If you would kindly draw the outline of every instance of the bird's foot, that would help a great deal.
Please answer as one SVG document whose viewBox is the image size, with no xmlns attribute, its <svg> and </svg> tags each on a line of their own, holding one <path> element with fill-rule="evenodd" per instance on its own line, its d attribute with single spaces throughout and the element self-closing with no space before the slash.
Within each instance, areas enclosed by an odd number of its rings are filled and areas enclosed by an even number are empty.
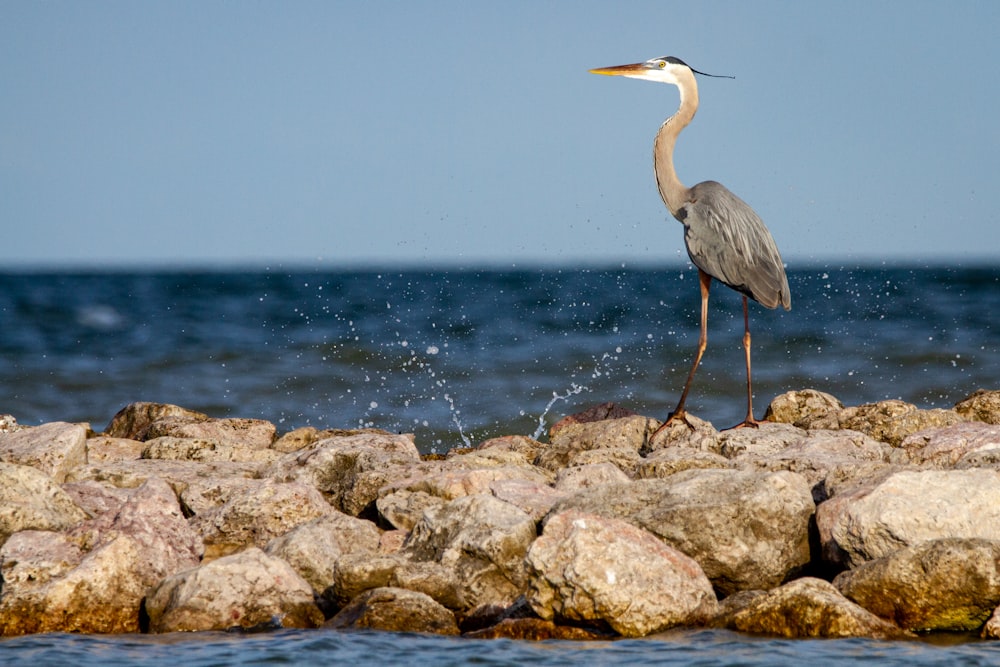
<svg viewBox="0 0 1000 667">
<path fill-rule="evenodd" d="M 744 421 L 734 426 L 727 429 L 723 429 L 724 431 L 733 430 L 744 428 L 758 428 L 762 424 L 770 423 L 766 420 L 756 420 L 752 415 L 748 415 Z"/>
<path fill-rule="evenodd" d="M 679 422 L 683 423 L 692 431 L 696 430 L 695 426 L 688 420 L 687 413 L 683 410 L 678 410 L 669 414 L 667 418 L 648 439 L 651 441 L 661 432 Z"/>
</svg>

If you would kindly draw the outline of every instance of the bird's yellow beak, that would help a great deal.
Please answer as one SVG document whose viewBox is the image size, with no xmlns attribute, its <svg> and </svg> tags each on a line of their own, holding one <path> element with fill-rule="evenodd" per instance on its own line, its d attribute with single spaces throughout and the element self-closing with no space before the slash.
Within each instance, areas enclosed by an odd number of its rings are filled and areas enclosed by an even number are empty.
<svg viewBox="0 0 1000 667">
<path fill-rule="evenodd" d="M 640 74 L 646 71 L 649 67 L 644 63 L 630 64 L 615 66 L 592 69 L 588 72 L 595 74 L 612 76 L 619 75 L 623 76 Z"/>
</svg>

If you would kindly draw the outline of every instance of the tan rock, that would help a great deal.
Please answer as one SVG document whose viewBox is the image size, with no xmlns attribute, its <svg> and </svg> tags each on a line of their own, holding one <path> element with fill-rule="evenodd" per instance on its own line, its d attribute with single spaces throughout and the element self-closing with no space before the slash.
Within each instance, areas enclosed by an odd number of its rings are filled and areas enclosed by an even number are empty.
<svg viewBox="0 0 1000 667">
<path fill-rule="evenodd" d="M 312 588 L 283 560 L 269 556 L 259 549 L 251 548 L 239 553 L 216 560 L 168 577 L 150 592 L 145 607 L 149 617 L 149 631 L 159 633 L 166 632 L 269 628 L 315 628 L 323 623 L 323 615 L 314 602 Z"/>
<path fill-rule="evenodd" d="M 900 548 L 931 540 L 952 537 L 1000 540 L 1000 473 L 992 470 L 971 469 L 967 470 L 934 470 L 906 471 L 893 474 L 873 488 L 870 492 L 852 497 L 841 506 L 832 523 L 830 537 L 845 557 L 845 562 L 850 568 L 889 555 Z"/>
<path fill-rule="evenodd" d="M 24 530 L 35 530 L 58 531 L 74 525 L 87 518 L 87 514 L 48 475 L 33 467 L 0 462 L 0 546 L 11 534 Z"/>
<path fill-rule="evenodd" d="M 983 422 L 995 425 L 1000 425 L 1000 390 L 986 390 L 980 389 L 975 392 L 955 405 L 955 411 L 967 419 Z"/>
<path fill-rule="evenodd" d="M 360 595 L 326 623 L 326 627 L 340 629 L 348 628 L 361 629 L 374 629 L 395 632 L 414 632 L 450 635 L 458 635 L 459 631 L 454 614 L 425 594 L 400 588 L 383 587 L 370 590 Z"/>
<path fill-rule="evenodd" d="M 35 467 L 51 477 L 58 483 L 65 481 L 68 472 L 75 467 L 86 463 L 86 447 L 87 431 L 83 426 L 61 422 L 53 422 L 38 426 L 0 434 L 0 461 L 8 463 Z"/>
<path fill-rule="evenodd" d="M 847 597 L 866 609 L 908 630 L 960 632 L 980 629 L 1000 603 L 1000 542 L 979 539 L 945 538 L 902 548 L 883 558 L 863 564 L 853 570 L 841 573 L 832 583 Z"/>
<path fill-rule="evenodd" d="M 742 632 L 792 638 L 831 638 L 864 637 L 876 639 L 897 639 L 912 636 L 890 622 L 880 618 L 844 597 L 831 583 L 806 576 L 762 594 L 749 596 L 744 605 L 729 610 L 712 621 L 714 625 Z"/>
<path fill-rule="evenodd" d="M 96 463 L 116 461 L 129 461 L 141 458 L 142 451 L 145 446 L 143 442 L 126 438 L 118 438 L 106 436 L 97 436 L 86 439 L 87 463 Z"/>
<path fill-rule="evenodd" d="M 147 427 L 155 421 L 166 418 L 181 418 L 192 422 L 205 421 L 209 419 L 207 415 L 174 405 L 144 402 L 137 402 L 128 405 L 121 409 L 112 419 L 104 431 L 104 435 L 115 438 L 125 438 L 139 440 L 145 439 L 141 435 Z"/>
<path fill-rule="evenodd" d="M 714 611 L 715 597 L 711 584 L 699 565 L 692 559 L 665 544 L 653 535 L 626 522 L 570 509 L 549 517 L 543 533 L 531 546 L 526 559 L 529 570 L 528 602 L 541 619 L 577 622 L 603 622 L 625 637 L 639 637 L 697 620 Z"/>
<path fill-rule="evenodd" d="M 832 415 L 836 415 L 843 408 L 843 404 L 832 395 L 813 389 L 786 392 L 773 399 L 765 412 L 764 419 L 769 421 L 792 424 L 801 428 L 810 429 L 817 420 Z"/>
<path fill-rule="evenodd" d="M 191 519 L 191 526 L 202 536 L 205 546 L 205 559 L 210 560 L 239 551 L 251 546 L 263 548 L 273 539 L 302 524 L 334 511 L 315 488 L 300 483 L 279 483 L 272 480 L 261 480 L 259 484 L 247 486 L 230 495 L 224 504 L 216 508 L 207 510 Z"/>
</svg>

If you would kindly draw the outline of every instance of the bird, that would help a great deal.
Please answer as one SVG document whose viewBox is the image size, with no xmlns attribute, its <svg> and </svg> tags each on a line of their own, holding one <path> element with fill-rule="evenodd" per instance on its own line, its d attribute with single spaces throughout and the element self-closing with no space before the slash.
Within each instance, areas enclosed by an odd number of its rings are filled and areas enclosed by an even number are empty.
<svg viewBox="0 0 1000 667">
<path fill-rule="evenodd" d="M 673 153 L 679 134 L 692 121 L 699 106 L 698 86 L 694 75 L 713 76 L 694 69 L 678 58 L 668 55 L 639 63 L 592 69 L 593 74 L 625 77 L 670 84 L 679 88 L 680 100 L 678 110 L 663 122 L 655 137 L 653 151 L 655 176 L 661 198 L 670 212 L 684 227 L 684 238 L 688 256 L 698 270 L 701 299 L 700 336 L 693 363 L 677 405 L 650 439 L 667 427 L 679 421 L 694 429 L 686 413 L 685 405 L 695 374 L 707 346 L 707 317 L 710 288 L 713 278 L 742 294 L 744 325 L 743 345 L 747 377 L 747 412 L 744 421 L 732 428 L 757 427 L 761 422 L 753 416 L 748 298 L 771 310 L 780 305 L 790 311 L 791 299 L 785 268 L 773 237 L 761 219 L 751 207 L 720 183 L 709 180 L 688 188 L 681 183 L 675 171 Z"/>
</svg>

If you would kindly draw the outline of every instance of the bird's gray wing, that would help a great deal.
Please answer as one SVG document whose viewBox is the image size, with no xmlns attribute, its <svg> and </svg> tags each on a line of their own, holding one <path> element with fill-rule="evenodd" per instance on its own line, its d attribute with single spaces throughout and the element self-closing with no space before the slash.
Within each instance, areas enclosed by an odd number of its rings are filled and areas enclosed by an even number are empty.
<svg viewBox="0 0 1000 667">
<path fill-rule="evenodd" d="M 791 303 L 788 282 L 780 255 L 772 236 L 762 221 L 752 208 L 719 183 L 707 180 L 692 188 L 690 201 L 682 206 L 677 216 L 685 226 L 685 240 L 689 256 L 694 264 L 713 277 L 769 308 L 781 305 L 790 310 Z"/>
</svg>

